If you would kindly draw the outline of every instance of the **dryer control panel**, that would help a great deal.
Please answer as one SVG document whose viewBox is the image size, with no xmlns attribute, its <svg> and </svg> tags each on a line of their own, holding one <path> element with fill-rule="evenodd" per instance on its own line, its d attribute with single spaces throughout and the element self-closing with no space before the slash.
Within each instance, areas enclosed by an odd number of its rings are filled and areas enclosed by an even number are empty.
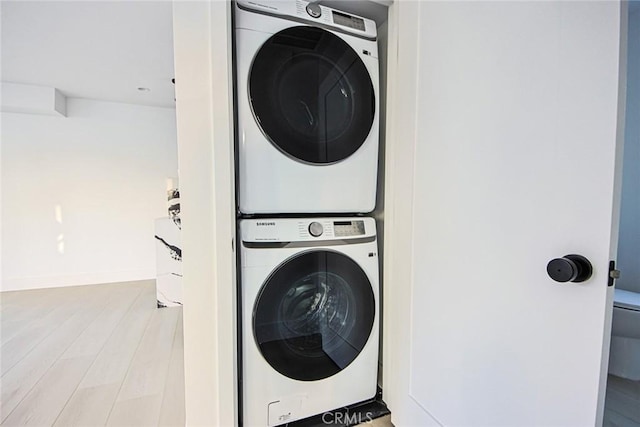
<svg viewBox="0 0 640 427">
<path fill-rule="evenodd" d="M 316 25 L 370 39 L 375 40 L 377 36 L 377 29 L 375 21 L 324 6 L 316 1 L 294 0 L 236 0 L 238 7 L 242 9 L 270 15 L 281 16 L 285 18 L 291 19 L 311 25 Z"/>
<path fill-rule="evenodd" d="M 358 239 L 376 237 L 375 220 L 371 218 L 362 218 L 304 218 L 247 219 L 240 222 L 241 230 L 241 237 L 243 242 L 298 242 Z"/>
</svg>

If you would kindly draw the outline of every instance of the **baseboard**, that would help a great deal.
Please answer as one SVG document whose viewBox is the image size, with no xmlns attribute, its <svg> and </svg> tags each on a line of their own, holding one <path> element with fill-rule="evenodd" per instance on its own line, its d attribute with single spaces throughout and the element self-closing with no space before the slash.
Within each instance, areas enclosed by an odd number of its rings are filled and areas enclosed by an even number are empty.
<svg viewBox="0 0 640 427">
<path fill-rule="evenodd" d="M 128 270 L 102 272 L 84 273 L 60 276 L 48 276 L 9 278 L 3 280 L 0 286 L 0 292 L 63 287 L 123 282 L 155 279 L 155 272 L 147 269 L 134 269 Z"/>
</svg>

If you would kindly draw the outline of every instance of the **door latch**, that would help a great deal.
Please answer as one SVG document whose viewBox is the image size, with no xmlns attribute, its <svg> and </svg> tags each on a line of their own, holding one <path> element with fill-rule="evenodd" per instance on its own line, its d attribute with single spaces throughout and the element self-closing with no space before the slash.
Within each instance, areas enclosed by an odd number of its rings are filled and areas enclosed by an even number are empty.
<svg viewBox="0 0 640 427">
<path fill-rule="evenodd" d="M 609 264 L 609 271 L 608 286 L 610 287 L 614 285 L 614 281 L 619 278 L 621 274 L 619 270 L 615 269 L 615 261 L 611 260 Z"/>
</svg>

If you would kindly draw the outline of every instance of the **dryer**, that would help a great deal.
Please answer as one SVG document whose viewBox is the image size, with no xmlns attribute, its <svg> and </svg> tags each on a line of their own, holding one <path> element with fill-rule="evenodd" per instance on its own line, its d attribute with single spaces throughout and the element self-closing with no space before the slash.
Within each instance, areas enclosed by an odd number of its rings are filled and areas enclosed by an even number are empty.
<svg viewBox="0 0 640 427">
<path fill-rule="evenodd" d="M 366 213 L 375 209 L 379 137 L 379 87 L 377 34 L 375 22 L 321 5 L 300 0 L 237 0 L 235 10 L 236 71 L 238 143 L 238 209 L 245 214 L 297 213 Z"/>
<path fill-rule="evenodd" d="M 244 426 L 271 426 L 283 424 L 374 398 L 377 386 L 379 327 L 379 278 L 375 221 L 370 218 L 288 218 L 284 219 L 249 219 L 240 221 L 241 250 L 242 388 Z"/>
</svg>

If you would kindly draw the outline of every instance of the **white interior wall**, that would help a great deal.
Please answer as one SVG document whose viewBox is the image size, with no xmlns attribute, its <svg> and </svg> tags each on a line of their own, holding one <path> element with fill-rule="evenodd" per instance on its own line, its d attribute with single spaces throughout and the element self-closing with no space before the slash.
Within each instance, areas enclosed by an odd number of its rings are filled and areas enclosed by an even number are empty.
<svg viewBox="0 0 640 427">
<path fill-rule="evenodd" d="M 177 176 L 177 155 L 175 109 L 69 98 L 67 104 L 67 117 L 9 113 L 2 113 L 1 144 L 2 202 L 2 291 L 147 279 L 155 277 L 155 250 L 153 219 L 167 214 L 166 178 Z"/>
<path fill-rule="evenodd" d="M 625 132 L 622 195 L 620 222 L 620 228 L 617 265 L 622 274 L 616 285 L 619 288 L 640 292 L 640 6 L 630 10 L 628 33 L 627 58 L 627 94 Z"/>
<path fill-rule="evenodd" d="M 176 108 L 178 128 L 182 218 L 183 274 L 184 296 L 184 342 L 186 426 L 233 426 L 238 424 L 237 388 L 236 301 L 235 253 L 234 249 L 235 219 L 233 150 L 233 128 L 231 40 L 231 2 L 178 1 L 173 3 L 174 54 L 176 61 Z"/>
</svg>

